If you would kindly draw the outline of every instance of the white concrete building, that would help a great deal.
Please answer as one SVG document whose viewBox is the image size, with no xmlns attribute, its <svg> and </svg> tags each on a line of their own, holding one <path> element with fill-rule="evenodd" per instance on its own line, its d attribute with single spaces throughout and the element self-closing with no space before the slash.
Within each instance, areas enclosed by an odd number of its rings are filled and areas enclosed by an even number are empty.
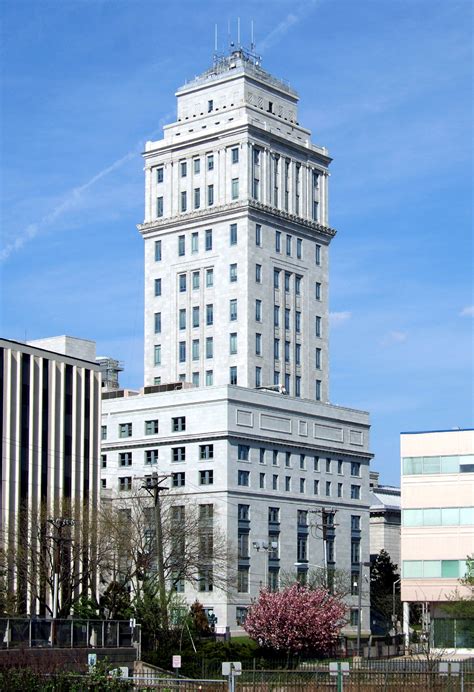
<svg viewBox="0 0 474 692">
<path fill-rule="evenodd" d="M 459 580 L 468 575 L 474 577 L 474 430 L 459 430 L 401 433 L 402 482 L 401 489 L 402 511 L 401 550 L 402 564 L 401 598 L 404 603 L 405 634 L 408 635 L 408 604 L 414 602 L 423 604 L 431 621 L 429 631 L 433 644 L 444 649 L 474 649 L 474 623 L 451 617 L 442 607 L 452 597 L 457 589 L 462 597 L 472 597 L 472 588 L 460 584 Z"/>
<path fill-rule="evenodd" d="M 52 596 L 43 584 L 36 583 L 19 568 L 18 556 L 26 535 L 33 546 L 35 535 L 31 527 L 44 513 L 44 531 L 48 533 L 47 517 L 63 516 L 66 506 L 77 521 L 70 536 L 79 538 L 86 523 L 93 521 L 93 512 L 99 502 L 99 472 L 100 378 L 99 366 L 95 364 L 95 342 L 65 336 L 23 343 L 0 339 L 0 421 L 2 453 L 1 457 L 0 542 L 7 555 L 7 580 L 9 591 L 16 595 L 19 612 L 46 615 L 46 606 L 51 607 Z M 33 570 L 34 566 L 29 561 L 27 570 Z M 79 565 L 72 565 L 72 569 L 80 569 Z"/>
<path fill-rule="evenodd" d="M 383 550 L 389 553 L 392 562 L 398 566 L 398 570 L 401 571 L 400 541 L 401 527 L 401 492 L 399 487 L 385 485 L 379 482 L 379 473 L 371 470 L 370 477 L 371 501 L 370 506 L 370 553 L 372 558 Z"/>
<path fill-rule="evenodd" d="M 358 619 L 359 564 L 369 560 L 369 414 L 329 405 L 328 328 L 328 249 L 335 232 L 328 225 L 327 190 L 329 155 L 325 148 L 311 144 L 309 132 L 297 123 L 297 95 L 290 87 L 265 72 L 250 55 L 239 49 L 178 91 L 178 121 L 164 128 L 164 139 L 145 145 L 145 222 L 139 226 L 145 246 L 145 387 L 141 393 L 117 392 L 103 397 L 102 485 L 106 494 L 123 494 L 136 479 L 150 474 L 153 469 L 170 476 L 171 486 L 202 504 L 212 503 L 215 523 L 225 530 L 238 578 L 232 593 L 222 593 L 203 580 L 182 585 L 188 602 L 198 599 L 218 617 L 218 626 L 238 631 L 247 607 L 263 585 L 276 589 L 286 573 L 301 574 L 323 567 L 344 569 L 352 584 L 350 630 L 355 635 Z M 368 595 L 364 589 L 361 626 L 363 635 L 369 632 Z"/>
</svg>

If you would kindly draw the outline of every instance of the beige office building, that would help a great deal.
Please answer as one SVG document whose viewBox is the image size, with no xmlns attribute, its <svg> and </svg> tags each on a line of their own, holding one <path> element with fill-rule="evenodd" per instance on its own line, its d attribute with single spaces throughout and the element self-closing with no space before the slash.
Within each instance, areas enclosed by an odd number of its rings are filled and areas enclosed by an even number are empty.
<svg viewBox="0 0 474 692">
<path fill-rule="evenodd" d="M 459 649 L 474 648 L 474 622 L 453 618 L 442 608 L 457 589 L 462 596 L 471 596 L 472 590 L 459 581 L 474 572 L 474 562 L 468 556 L 474 557 L 474 430 L 450 430 L 446 431 L 401 433 L 402 476 L 401 491 L 402 521 L 401 544 L 402 569 L 401 596 L 404 606 L 404 633 L 408 636 L 408 604 L 413 602 L 422 603 L 427 614 L 424 625 L 436 647 Z"/>
</svg>

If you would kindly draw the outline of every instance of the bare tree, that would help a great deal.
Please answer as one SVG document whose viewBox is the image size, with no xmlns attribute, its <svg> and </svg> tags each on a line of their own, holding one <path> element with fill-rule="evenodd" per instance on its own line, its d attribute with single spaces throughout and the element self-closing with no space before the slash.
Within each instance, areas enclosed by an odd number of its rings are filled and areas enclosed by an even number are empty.
<svg viewBox="0 0 474 692">
<path fill-rule="evenodd" d="M 333 594 L 340 597 L 344 597 L 352 594 L 352 584 L 351 573 L 347 570 L 319 567 L 310 569 L 304 573 L 295 570 L 283 571 L 280 580 L 280 585 L 282 589 L 290 586 L 296 582 L 298 582 L 312 590 L 315 590 L 322 587 L 327 589 Z"/>
</svg>

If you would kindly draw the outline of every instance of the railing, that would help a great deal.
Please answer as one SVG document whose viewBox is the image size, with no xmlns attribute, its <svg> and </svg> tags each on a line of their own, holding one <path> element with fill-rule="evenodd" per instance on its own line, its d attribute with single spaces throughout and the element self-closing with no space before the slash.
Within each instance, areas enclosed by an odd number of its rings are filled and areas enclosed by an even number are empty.
<svg viewBox="0 0 474 692">
<path fill-rule="evenodd" d="M 66 619 L 20 618 L 0 618 L 0 648 L 45 648 L 49 647 L 72 648 L 113 648 L 130 647 L 139 645 L 141 631 L 139 626 L 132 627 L 130 621 Z"/>
</svg>

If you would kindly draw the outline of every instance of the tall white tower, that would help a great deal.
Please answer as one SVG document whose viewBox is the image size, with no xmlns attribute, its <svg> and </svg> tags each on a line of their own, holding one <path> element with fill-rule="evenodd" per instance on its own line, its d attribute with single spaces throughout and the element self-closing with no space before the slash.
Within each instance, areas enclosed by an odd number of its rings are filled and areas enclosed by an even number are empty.
<svg viewBox="0 0 474 692">
<path fill-rule="evenodd" d="M 198 386 L 237 384 L 248 388 L 281 384 L 293 396 L 328 402 L 328 245 L 336 232 L 328 226 L 327 182 L 330 159 L 326 148 L 311 144 L 311 132 L 298 124 L 296 91 L 262 69 L 257 58 L 240 49 L 214 63 L 212 68 L 177 90 L 177 122 L 165 127 L 163 139 L 145 144 L 145 222 L 138 227 L 145 241 L 145 386 L 182 380 Z"/>
</svg>

